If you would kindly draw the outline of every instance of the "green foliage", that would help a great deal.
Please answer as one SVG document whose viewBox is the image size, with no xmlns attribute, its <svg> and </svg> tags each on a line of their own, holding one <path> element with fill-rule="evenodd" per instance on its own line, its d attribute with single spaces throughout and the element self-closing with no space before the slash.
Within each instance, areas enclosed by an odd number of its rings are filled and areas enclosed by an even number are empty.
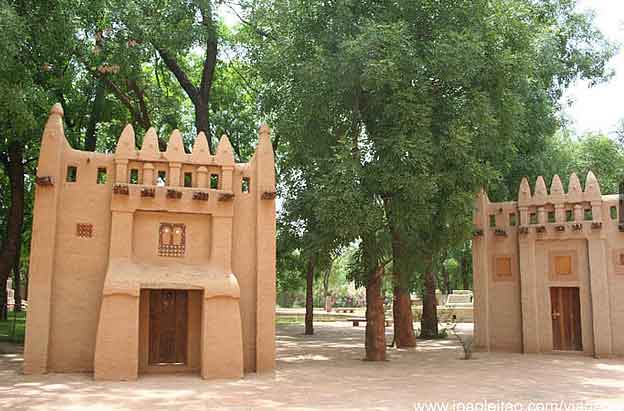
<svg viewBox="0 0 624 411">
<path fill-rule="evenodd" d="M 282 144 L 282 190 L 285 199 L 282 219 L 310 237 L 304 245 L 317 250 L 331 250 L 360 238 L 360 252 L 355 255 L 352 278 L 363 284 L 368 268 L 384 262 L 392 236 L 395 253 L 402 248 L 401 259 L 392 261 L 399 272 L 415 273 L 438 268 L 447 249 L 461 245 L 470 236 L 473 197 L 482 185 L 498 187 L 503 192 L 529 160 L 544 161 L 540 152 L 559 126 L 558 102 L 564 88 L 579 76 L 597 82 L 609 77 L 605 63 L 614 51 L 592 24 L 591 17 L 575 13 L 573 1 L 530 2 L 523 0 L 423 2 L 361 1 L 317 2 L 274 0 L 259 0 L 248 3 L 248 55 L 261 79 L 260 104 L 274 124 Z"/>
</svg>

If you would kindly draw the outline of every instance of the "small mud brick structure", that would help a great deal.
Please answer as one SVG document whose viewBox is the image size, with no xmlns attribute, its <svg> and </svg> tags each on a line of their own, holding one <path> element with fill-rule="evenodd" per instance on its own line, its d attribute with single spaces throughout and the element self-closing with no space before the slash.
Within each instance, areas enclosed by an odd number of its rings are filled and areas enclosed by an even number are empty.
<svg viewBox="0 0 624 411">
<path fill-rule="evenodd" d="M 146 372 L 197 372 L 204 378 L 240 378 L 244 372 L 267 372 L 275 367 L 275 186 L 273 153 L 267 126 L 260 127 L 257 149 L 250 163 L 236 164 L 228 138 L 222 136 L 215 154 L 211 154 L 205 134 L 198 134 L 191 154 L 185 153 L 181 133 L 173 131 L 165 152 L 160 152 L 155 129 L 146 131 L 141 150 L 136 149 L 133 127 L 126 126 L 113 155 L 71 149 L 64 135 L 62 107 L 53 106 L 43 134 L 37 173 L 29 284 L 29 305 L 25 349 L 24 373 L 33 374 L 49 372 L 93 372 L 96 379 L 131 380 Z"/>
<path fill-rule="evenodd" d="M 477 198 L 474 219 L 473 259 L 475 316 L 475 343 L 478 348 L 529 353 L 567 351 L 576 351 L 599 357 L 624 354 L 624 235 L 621 221 L 622 205 L 619 195 L 601 195 L 600 185 L 593 173 L 588 172 L 584 191 L 576 174 L 571 175 L 566 193 L 558 176 L 554 176 L 549 193 L 543 177 L 538 177 L 533 194 L 526 178 L 522 180 L 519 190 L 518 201 L 491 203 L 483 190 Z"/>
</svg>

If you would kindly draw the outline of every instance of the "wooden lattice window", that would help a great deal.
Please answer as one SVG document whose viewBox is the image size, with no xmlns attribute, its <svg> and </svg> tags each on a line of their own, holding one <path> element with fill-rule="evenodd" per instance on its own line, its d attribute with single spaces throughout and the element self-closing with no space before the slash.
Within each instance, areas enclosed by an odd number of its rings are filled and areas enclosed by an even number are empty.
<svg viewBox="0 0 624 411">
<path fill-rule="evenodd" d="M 554 256 L 554 266 L 556 275 L 570 275 L 572 272 L 572 257 L 568 255 L 561 256 Z"/>
<path fill-rule="evenodd" d="M 161 223 L 159 231 L 159 256 L 170 257 L 183 257 L 185 254 L 185 225 L 183 224 Z"/>
<path fill-rule="evenodd" d="M 93 235 L 93 226 L 92 224 L 84 223 L 78 223 L 76 226 L 76 236 L 78 237 L 87 238 L 91 238 Z"/>
</svg>

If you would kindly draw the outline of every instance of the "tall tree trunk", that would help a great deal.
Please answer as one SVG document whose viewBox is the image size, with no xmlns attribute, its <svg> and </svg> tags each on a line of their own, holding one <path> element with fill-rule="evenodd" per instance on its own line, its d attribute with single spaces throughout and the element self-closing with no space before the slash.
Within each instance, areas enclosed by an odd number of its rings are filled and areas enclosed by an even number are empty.
<svg viewBox="0 0 624 411">
<path fill-rule="evenodd" d="M 445 267 L 444 266 L 443 271 L 444 287 L 447 295 L 451 294 L 452 292 L 451 288 L 449 272 L 447 268 Z"/>
<path fill-rule="evenodd" d="M 310 335 L 314 334 L 313 323 L 313 290 L 314 276 L 315 260 L 315 256 L 310 256 L 308 260 L 307 270 L 306 275 L 306 302 L 305 325 L 305 335 Z"/>
<path fill-rule="evenodd" d="M 104 106 L 106 94 L 106 87 L 104 82 L 99 78 L 95 80 L 95 95 L 87 128 L 85 137 L 84 148 L 85 151 L 96 151 L 97 135 L 97 125 L 99 122 Z"/>
<path fill-rule="evenodd" d="M 397 348 L 416 347 L 416 338 L 413 326 L 413 317 L 409 283 L 409 267 L 406 263 L 407 253 L 406 249 L 407 245 L 402 237 L 400 232 L 396 214 L 393 209 L 393 200 L 391 196 L 384 198 L 384 205 L 392 238 L 393 276 L 394 285 L 393 290 L 393 313 L 394 341 Z"/>
<path fill-rule="evenodd" d="M 436 276 L 432 269 L 431 265 L 428 265 L 424 275 L 423 311 L 421 321 L 421 337 L 426 338 L 432 338 L 438 336 L 438 327 L 437 308 L 435 290 L 436 292 Z"/>
<path fill-rule="evenodd" d="M 399 285 L 395 285 L 393 292 L 393 302 L 394 340 L 397 348 L 416 347 L 416 338 L 413 326 L 413 318 L 411 297 L 408 289 L 403 288 Z M 400 279 L 396 280 L 394 281 L 401 281 Z"/>
<path fill-rule="evenodd" d="M 368 276 L 366 287 L 366 302 L 367 306 L 366 313 L 366 323 L 365 340 L 366 360 L 371 361 L 386 361 L 385 319 L 384 300 L 382 293 L 382 283 L 384 272 L 384 266 L 378 266 L 375 270 L 371 271 Z"/>
<path fill-rule="evenodd" d="M 8 155 L 2 154 L 0 157 L 6 173 L 9 179 L 11 202 L 8 213 L 7 226 L 7 230 L 0 251 L 0 292 L 0 296 L 4 296 L 4 304 L 1 309 L 0 318 L 7 319 L 6 302 L 6 288 L 7 280 L 13 268 L 19 251 L 24 213 L 24 175 L 23 148 L 20 142 L 14 141 L 9 144 L 8 149 Z"/>
<path fill-rule="evenodd" d="M 14 279 L 13 277 L 14 297 L 14 311 L 19 313 L 22 309 L 22 303 L 20 285 L 21 287 L 21 241 L 18 247 L 17 254 L 13 270 Z"/>
<path fill-rule="evenodd" d="M 8 303 L 7 283 L 7 279 L 0 279 L 0 320 L 6 321 L 8 318 L 8 308 L 7 301 Z"/>
<path fill-rule="evenodd" d="M 195 111 L 195 124 L 197 133 L 204 132 L 209 142 L 209 147 L 212 153 L 215 153 L 214 149 L 212 146 L 212 142 L 210 130 L 209 115 L 209 111 L 208 102 L 203 100 L 202 98 L 198 98 L 194 105 Z"/>
<path fill-rule="evenodd" d="M 330 312 L 332 308 L 332 304 L 329 293 L 329 282 L 331 271 L 331 264 L 330 266 L 323 274 L 323 294 L 326 312 Z"/>
<path fill-rule="evenodd" d="M 462 249 L 462 254 L 460 264 L 460 270 L 461 276 L 463 283 L 463 288 L 464 290 L 468 290 L 470 288 L 468 275 L 468 271 L 466 254 L 467 250 L 465 246 Z"/>
</svg>

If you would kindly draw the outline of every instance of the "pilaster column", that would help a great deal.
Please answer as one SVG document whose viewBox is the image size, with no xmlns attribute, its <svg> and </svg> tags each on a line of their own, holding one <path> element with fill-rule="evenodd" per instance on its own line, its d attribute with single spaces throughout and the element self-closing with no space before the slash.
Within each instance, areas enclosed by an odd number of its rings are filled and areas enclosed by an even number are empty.
<svg viewBox="0 0 624 411">
<path fill-rule="evenodd" d="M 583 206 L 579 204 L 575 204 L 574 207 L 574 221 L 577 222 L 582 222 L 584 219 L 584 211 Z"/>
<path fill-rule="evenodd" d="M 197 187 L 200 188 L 204 188 L 208 187 L 208 176 L 207 178 L 208 171 L 206 167 L 202 166 L 197 169 Z"/>
<path fill-rule="evenodd" d="M 592 220 L 595 221 L 602 221 L 602 201 L 591 201 L 592 216 Z"/>
<path fill-rule="evenodd" d="M 565 207 L 564 204 L 556 204 L 555 207 L 555 221 L 558 223 L 562 223 L 566 221 L 565 211 Z"/>
<path fill-rule="evenodd" d="M 154 166 L 150 163 L 145 163 L 143 166 L 143 185 L 153 185 L 155 184 L 154 177 Z"/>
<path fill-rule="evenodd" d="M 528 207 L 519 207 L 519 211 L 520 215 L 519 225 L 529 225 L 530 223 L 529 218 L 529 214 Z"/>
<path fill-rule="evenodd" d="M 522 329 L 523 339 L 523 348 L 525 353 L 536 353 L 541 351 L 539 339 L 539 322 L 537 298 L 537 283 L 535 261 L 536 261 L 535 250 L 535 241 L 532 233 L 526 235 L 526 239 L 520 239 L 519 244 L 519 253 L 521 284 Z"/>
<path fill-rule="evenodd" d="M 232 224 L 232 217 L 220 216 L 212 216 L 212 237 L 211 260 L 215 262 L 218 266 L 223 268 L 224 272 L 228 274 L 232 272 L 231 263 Z"/>
<path fill-rule="evenodd" d="M 111 218 L 111 240 L 110 245 L 109 258 L 130 258 L 132 253 L 133 219 L 134 216 L 132 211 L 117 211 L 113 210 Z"/>
<path fill-rule="evenodd" d="M 168 185 L 172 187 L 179 187 L 183 184 L 180 184 L 180 177 L 181 163 L 170 163 L 169 166 L 169 183 Z"/>
<path fill-rule="evenodd" d="M 609 356 L 612 352 L 612 334 L 610 316 L 610 304 L 606 261 L 608 261 L 605 241 L 600 238 L 588 238 L 588 250 L 591 300 L 592 304 L 592 318 L 595 356 L 600 357 Z"/>
<path fill-rule="evenodd" d="M 115 182 L 119 184 L 126 184 L 128 183 L 128 179 L 127 170 L 128 160 L 126 159 L 116 159 L 115 161 L 116 169 Z"/>
<path fill-rule="evenodd" d="M 234 167 L 232 166 L 222 166 L 221 186 L 221 190 L 226 191 L 233 191 L 233 171 Z"/>
</svg>

